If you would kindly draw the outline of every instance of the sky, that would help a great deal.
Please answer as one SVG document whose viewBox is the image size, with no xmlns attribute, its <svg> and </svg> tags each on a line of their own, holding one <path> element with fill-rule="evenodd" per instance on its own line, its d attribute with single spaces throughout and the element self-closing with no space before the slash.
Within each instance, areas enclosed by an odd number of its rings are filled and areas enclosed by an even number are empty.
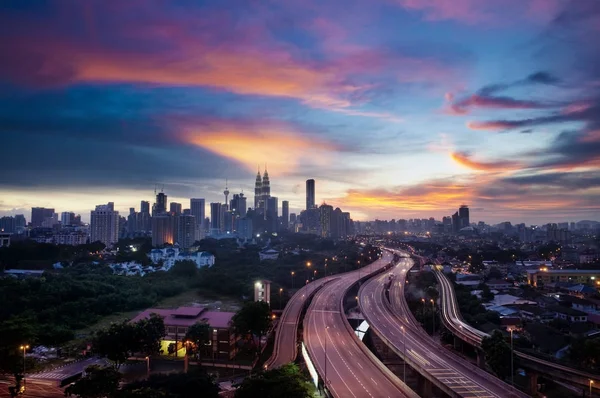
<svg viewBox="0 0 600 398">
<path fill-rule="evenodd" d="M 226 181 L 232 194 L 243 190 L 251 205 L 256 171 L 269 169 L 272 195 L 290 202 L 290 212 L 304 208 L 306 178 L 316 179 L 316 199 L 351 212 L 356 220 L 450 216 L 462 204 L 470 205 L 472 221 L 536 223 L 600 219 L 600 48 L 594 39 L 600 35 L 600 2 L 595 0 L 286 0 L 167 1 L 163 0 L 3 0 L 0 9 L 0 136 L 1 142 L 0 215 L 25 214 L 28 220 L 32 206 L 53 207 L 58 211 L 75 211 L 86 221 L 93 206 L 111 201 L 125 214 L 142 200 L 153 200 L 155 186 L 186 207 L 191 197 L 205 197 L 207 202 L 222 200 Z"/>
</svg>

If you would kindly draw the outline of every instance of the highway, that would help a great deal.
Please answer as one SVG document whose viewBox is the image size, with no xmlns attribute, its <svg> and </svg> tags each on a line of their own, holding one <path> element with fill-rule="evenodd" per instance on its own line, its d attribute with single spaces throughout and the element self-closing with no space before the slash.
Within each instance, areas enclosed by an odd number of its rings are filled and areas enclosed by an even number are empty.
<svg viewBox="0 0 600 398">
<path fill-rule="evenodd" d="M 334 279 L 334 275 L 330 277 L 319 279 L 304 286 L 295 293 L 288 302 L 280 318 L 276 331 L 273 353 L 265 365 L 267 369 L 276 368 L 288 363 L 294 361 L 297 355 L 297 338 L 299 319 L 302 312 L 303 308 L 312 295 L 326 283 Z"/>
<path fill-rule="evenodd" d="M 404 285 L 406 273 L 413 265 L 411 258 L 403 257 L 389 272 L 375 276 L 363 285 L 359 293 L 359 302 L 362 312 L 370 326 L 381 339 L 399 356 L 406 359 L 406 363 L 447 394 L 454 397 L 480 398 L 523 397 L 527 396 L 470 363 L 446 350 L 438 343 L 427 335 L 416 321 L 408 308 L 404 295 Z M 390 280 L 391 274 L 390 302 L 385 295 L 386 286 Z"/>
<path fill-rule="evenodd" d="M 462 317 L 458 305 L 454 289 L 452 284 L 442 272 L 433 267 L 440 289 L 442 322 L 453 333 L 465 341 L 477 347 L 479 347 L 483 338 L 489 335 L 473 327 L 465 322 Z M 525 367 L 535 371 L 546 375 L 551 378 L 578 384 L 586 387 L 590 385 L 590 380 L 598 380 L 599 376 L 578 370 L 573 368 L 547 361 L 519 351 L 515 351 L 515 355 Z M 593 389 L 600 389 L 600 383 L 593 383 Z"/>
<path fill-rule="evenodd" d="M 315 294 L 304 320 L 304 341 L 312 361 L 321 377 L 327 381 L 328 390 L 333 397 L 376 398 L 419 397 L 407 387 L 360 342 L 345 317 L 342 302 L 349 288 L 359 280 L 359 271 L 353 271 L 338 275 L 337 279 L 327 284 Z M 391 254 L 384 252 L 383 257 L 370 265 L 372 271 L 385 267 L 393 259 Z M 361 276 L 367 273 L 363 270 Z"/>
</svg>

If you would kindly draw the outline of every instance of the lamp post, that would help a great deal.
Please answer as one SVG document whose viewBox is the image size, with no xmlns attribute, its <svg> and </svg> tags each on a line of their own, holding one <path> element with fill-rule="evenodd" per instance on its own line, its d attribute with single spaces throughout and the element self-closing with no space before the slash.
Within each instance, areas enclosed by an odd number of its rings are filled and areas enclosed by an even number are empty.
<svg viewBox="0 0 600 398">
<path fill-rule="evenodd" d="M 514 385 L 514 359 L 513 340 L 513 328 L 510 328 L 511 344 L 511 385 L 515 386 Z"/>
<path fill-rule="evenodd" d="M 306 264 L 307 268 L 307 280 L 310 279 L 310 271 L 309 271 L 312 264 L 309 260 Z"/>
<path fill-rule="evenodd" d="M 401 330 L 403 331 L 403 353 L 404 357 L 403 366 L 403 382 L 406 383 L 406 333 L 404 326 L 401 326 Z"/>
<path fill-rule="evenodd" d="M 435 333 L 435 301 L 432 299 L 430 299 L 430 301 L 432 304 L 432 337 Z"/>
<path fill-rule="evenodd" d="M 325 345 L 325 354 L 324 379 L 324 390 L 327 386 L 327 381 L 328 383 L 327 374 L 327 363 L 328 361 L 327 350 L 328 332 L 329 326 L 326 326 Z"/>
<path fill-rule="evenodd" d="M 293 271 L 291 271 L 292 285 L 292 289 L 294 289 L 294 280 L 295 272 Z"/>
<path fill-rule="evenodd" d="M 147 368 L 147 377 L 149 377 L 150 369 L 149 355 L 145 357 Z"/>
<path fill-rule="evenodd" d="M 592 381 L 591 379 L 589 382 L 589 394 L 590 398 L 592 397 L 592 386 L 594 383 L 593 379 Z"/>
<path fill-rule="evenodd" d="M 282 309 L 282 294 L 283 290 L 281 287 L 279 290 L 279 299 L 280 309 Z"/>
<path fill-rule="evenodd" d="M 26 366 L 26 350 L 29 349 L 29 345 L 24 345 L 20 346 L 20 348 L 23 352 L 23 380 L 25 380 Z"/>
</svg>

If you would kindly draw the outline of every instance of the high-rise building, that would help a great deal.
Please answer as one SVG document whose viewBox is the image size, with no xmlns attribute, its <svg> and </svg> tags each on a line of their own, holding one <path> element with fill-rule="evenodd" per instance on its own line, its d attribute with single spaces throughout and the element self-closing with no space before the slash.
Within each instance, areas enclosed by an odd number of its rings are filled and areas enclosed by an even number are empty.
<svg viewBox="0 0 600 398">
<path fill-rule="evenodd" d="M 147 201 L 141 201 L 140 204 L 140 213 L 150 213 L 150 203 Z"/>
<path fill-rule="evenodd" d="M 75 219 L 75 213 L 71 212 L 62 212 L 61 215 L 61 224 L 62 226 L 73 225 L 73 223 Z"/>
<path fill-rule="evenodd" d="M 253 239 L 253 226 L 252 219 L 247 217 L 243 217 L 245 218 L 240 218 L 237 223 L 237 230 L 238 236 L 240 239 L 251 240 Z"/>
<path fill-rule="evenodd" d="M 230 202 L 230 210 L 233 212 L 234 216 L 242 217 L 246 216 L 247 209 L 246 198 L 243 193 L 238 194 L 234 194 L 232 199 Z"/>
<path fill-rule="evenodd" d="M 174 217 L 167 213 L 163 212 L 162 214 L 156 215 L 152 217 L 152 242 L 153 246 L 162 246 L 166 244 L 171 244 L 175 243 L 175 217 Z"/>
<path fill-rule="evenodd" d="M 162 192 L 161 192 L 156 195 L 156 201 L 154 205 L 153 211 L 153 215 L 165 213 L 167 210 L 167 195 Z"/>
<path fill-rule="evenodd" d="M 324 204 L 319 207 L 320 219 L 320 236 L 324 238 L 331 237 L 331 220 L 333 211 L 333 207 L 326 204 Z"/>
<path fill-rule="evenodd" d="M 267 169 L 265 166 L 265 171 L 263 175 L 262 186 L 262 199 L 265 212 L 265 215 L 268 210 L 269 204 L 269 202 L 268 201 L 270 197 L 270 181 Z"/>
<path fill-rule="evenodd" d="M 222 233 L 223 214 L 222 203 L 210 203 L 210 209 L 211 213 L 210 220 L 210 235 L 218 235 Z"/>
<path fill-rule="evenodd" d="M 470 224 L 469 209 L 467 205 L 461 205 L 459 209 L 459 215 L 461 228 L 464 228 L 470 226 Z"/>
<path fill-rule="evenodd" d="M 262 204 L 262 180 L 260 172 L 260 168 L 259 168 L 257 173 L 255 182 L 254 199 L 254 208 L 255 210 L 263 207 Z"/>
<path fill-rule="evenodd" d="M 150 232 L 152 227 L 151 222 L 150 203 L 147 201 L 140 201 L 140 211 L 138 214 L 138 225 L 137 227 L 139 232 L 142 232 L 146 234 Z"/>
<path fill-rule="evenodd" d="M 53 217 L 55 212 L 53 208 L 33 207 L 31 211 L 31 226 L 35 228 L 36 227 L 42 227 L 43 222 L 47 219 Z"/>
<path fill-rule="evenodd" d="M 15 220 L 15 225 L 18 233 L 19 232 L 26 228 L 26 220 L 24 215 L 22 214 L 18 214 L 14 216 Z"/>
<path fill-rule="evenodd" d="M 170 204 L 170 213 L 173 215 L 180 215 L 182 212 L 182 203 L 172 202 Z"/>
<path fill-rule="evenodd" d="M 289 201 L 284 200 L 283 202 L 282 200 L 282 226 L 283 230 L 288 230 L 289 226 Z"/>
<path fill-rule="evenodd" d="M 191 214 L 195 217 L 196 225 L 196 240 L 200 240 L 204 238 L 205 234 L 205 222 L 204 224 L 205 216 L 205 198 L 191 198 L 190 201 L 190 206 Z"/>
<path fill-rule="evenodd" d="M 13 234 L 16 232 L 16 221 L 14 217 L 10 216 L 5 216 L 0 218 L 0 232 L 3 232 Z"/>
<path fill-rule="evenodd" d="M 307 180 L 306 181 L 306 210 L 311 209 L 315 207 L 315 180 L 313 179 L 309 179 Z"/>
<path fill-rule="evenodd" d="M 228 188 L 228 182 L 226 179 L 226 185 L 225 189 L 223 193 L 225 197 L 225 202 L 223 203 L 227 204 L 228 202 L 228 197 L 230 193 L 229 189 Z"/>
<path fill-rule="evenodd" d="M 267 224 L 267 231 L 270 233 L 277 232 L 278 228 L 278 197 L 269 197 L 267 200 L 267 218 L 266 216 Z"/>
<path fill-rule="evenodd" d="M 108 247 L 112 246 L 113 244 L 117 243 L 119 235 L 119 212 L 114 210 L 114 202 L 110 202 L 105 205 L 97 205 L 95 210 L 91 211 L 90 222 L 90 242 L 94 242 L 99 241 L 103 243 Z"/>
<path fill-rule="evenodd" d="M 192 215 L 177 215 L 176 225 L 177 227 L 175 240 L 180 246 L 183 250 L 190 248 L 195 243 L 197 234 L 196 231 L 197 225 L 195 217 Z"/>
</svg>

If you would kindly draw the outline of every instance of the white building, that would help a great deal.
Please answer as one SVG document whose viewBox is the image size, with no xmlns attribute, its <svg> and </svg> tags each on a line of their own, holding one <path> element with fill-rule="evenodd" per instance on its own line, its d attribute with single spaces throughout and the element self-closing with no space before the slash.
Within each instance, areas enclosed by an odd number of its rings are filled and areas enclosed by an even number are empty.
<svg viewBox="0 0 600 398">
<path fill-rule="evenodd" d="M 215 256 L 207 252 L 183 252 L 178 249 L 180 248 L 166 248 L 164 249 L 154 249 L 149 253 L 149 257 L 154 264 L 156 264 L 162 261 L 164 270 L 168 270 L 178 261 L 182 261 L 186 260 L 194 262 L 198 268 L 215 265 Z"/>
<path fill-rule="evenodd" d="M 260 261 L 269 260 L 276 260 L 279 256 L 279 252 L 273 249 L 269 249 L 259 252 Z"/>
<path fill-rule="evenodd" d="M 86 232 L 80 231 L 70 231 L 68 232 L 62 232 L 58 233 L 53 236 L 54 244 L 61 245 L 70 245 L 75 246 L 85 244 L 87 243 L 88 235 Z"/>
<path fill-rule="evenodd" d="M 114 202 L 110 202 L 105 205 L 98 205 L 94 211 L 91 211 L 90 232 L 90 241 L 93 242 L 99 241 L 103 243 L 108 247 L 112 246 L 113 244 L 117 243 L 119 234 L 119 212 L 114 210 Z"/>
</svg>

